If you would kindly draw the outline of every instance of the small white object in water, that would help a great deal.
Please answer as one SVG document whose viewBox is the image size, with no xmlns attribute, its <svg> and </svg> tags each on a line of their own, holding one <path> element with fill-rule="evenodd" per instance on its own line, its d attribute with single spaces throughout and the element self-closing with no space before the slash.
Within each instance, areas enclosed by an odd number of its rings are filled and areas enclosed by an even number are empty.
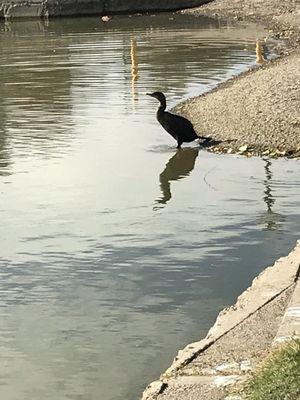
<svg viewBox="0 0 300 400">
<path fill-rule="evenodd" d="M 101 18 L 103 22 L 107 22 L 111 20 L 113 18 L 110 16 L 102 16 L 102 18 Z"/>
</svg>

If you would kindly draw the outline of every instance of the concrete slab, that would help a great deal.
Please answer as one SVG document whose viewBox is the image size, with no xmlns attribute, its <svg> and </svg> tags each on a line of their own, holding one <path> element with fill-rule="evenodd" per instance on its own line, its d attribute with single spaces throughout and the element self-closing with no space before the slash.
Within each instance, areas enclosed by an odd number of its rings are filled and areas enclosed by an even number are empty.
<svg viewBox="0 0 300 400">
<path fill-rule="evenodd" d="M 204 339 L 198 342 L 191 343 L 182 350 L 180 350 L 172 365 L 166 371 L 162 377 L 172 376 L 177 370 L 181 368 L 198 354 L 207 348 L 219 338 L 239 324 L 264 305 L 273 299 L 294 283 L 297 278 L 298 272 L 300 265 L 300 241 L 298 241 L 296 246 L 288 256 L 278 259 L 273 266 L 267 268 L 257 277 L 253 281 L 251 286 L 239 296 L 236 303 L 232 306 L 221 311 L 215 323 Z"/>
<path fill-rule="evenodd" d="M 273 266 L 266 269 L 253 281 L 252 286 L 239 297 L 235 305 L 221 312 L 217 319 L 216 323 L 203 340 L 188 345 L 184 350 L 180 351 L 172 364 L 155 384 L 152 391 L 150 385 L 143 395 L 142 400 L 161 400 L 192 399 L 213 400 L 224 399 L 227 395 L 225 387 L 247 377 L 249 372 L 269 349 L 277 333 L 293 292 L 295 288 L 300 266 L 300 241 L 289 255 L 278 260 Z M 298 316 L 298 301 L 291 301 L 286 317 Z"/>
<path fill-rule="evenodd" d="M 240 384 L 247 379 L 248 374 L 268 351 L 273 341 L 281 321 L 294 289 L 295 283 L 279 295 L 273 301 L 269 302 L 236 327 L 217 340 L 207 349 L 201 353 L 184 367 L 177 371 L 177 374 L 170 378 L 164 378 L 160 381 L 156 381 L 154 390 L 147 391 L 147 396 L 143 397 L 143 400 L 176 400 L 182 398 L 193 400 L 199 400 L 224 399 L 227 395 L 228 389 L 233 385 Z"/>
<path fill-rule="evenodd" d="M 245 375 L 256 366 L 257 362 L 263 357 L 270 347 L 279 328 L 283 316 L 290 299 L 293 292 L 294 285 L 284 291 L 272 301 L 268 303 L 253 314 L 226 334 L 217 340 L 207 349 L 190 362 L 177 373 L 180 375 L 202 375 L 207 373 L 207 369 L 215 370 L 220 375 Z"/>
</svg>

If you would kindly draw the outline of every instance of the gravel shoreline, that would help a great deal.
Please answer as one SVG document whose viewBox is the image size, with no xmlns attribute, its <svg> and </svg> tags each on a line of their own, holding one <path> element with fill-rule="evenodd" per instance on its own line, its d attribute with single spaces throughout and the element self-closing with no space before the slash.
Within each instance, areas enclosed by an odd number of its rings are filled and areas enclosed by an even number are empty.
<svg viewBox="0 0 300 400">
<path fill-rule="evenodd" d="M 207 135 L 215 139 L 216 144 L 208 148 L 209 152 L 236 153 L 247 155 L 262 155 L 274 157 L 284 157 L 300 158 L 300 36 L 300 4 L 298 0 L 253 0 L 247 4 L 242 0 L 216 0 L 208 4 L 183 12 L 222 18 L 230 18 L 256 21 L 265 25 L 276 37 L 286 37 L 288 46 L 285 50 L 281 50 L 281 57 L 275 61 L 266 62 L 261 66 L 228 81 L 212 91 L 203 95 L 189 100 L 176 108 L 176 112 L 187 116 L 193 123 L 199 135 Z"/>
</svg>

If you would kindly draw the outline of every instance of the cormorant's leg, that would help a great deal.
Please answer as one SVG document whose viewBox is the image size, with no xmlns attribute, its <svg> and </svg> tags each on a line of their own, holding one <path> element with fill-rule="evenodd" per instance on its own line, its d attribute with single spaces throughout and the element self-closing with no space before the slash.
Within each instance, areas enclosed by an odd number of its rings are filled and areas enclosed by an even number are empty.
<svg viewBox="0 0 300 400">
<path fill-rule="evenodd" d="M 180 149 L 181 147 L 181 145 L 183 142 L 179 140 L 177 142 L 178 146 L 177 144 L 177 149 Z"/>
</svg>

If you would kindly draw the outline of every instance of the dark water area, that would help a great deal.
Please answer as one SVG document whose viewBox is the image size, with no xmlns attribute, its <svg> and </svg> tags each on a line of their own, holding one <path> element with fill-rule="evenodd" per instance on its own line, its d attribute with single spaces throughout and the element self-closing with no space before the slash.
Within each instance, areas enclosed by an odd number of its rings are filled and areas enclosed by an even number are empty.
<svg viewBox="0 0 300 400">
<path fill-rule="evenodd" d="M 216 21 L 172 14 L 163 14 L 158 16 L 117 17 L 105 24 L 98 18 L 0 23 L 0 294 L 0 398 L 7 400 L 101 399 L 106 400 L 137 399 L 146 385 L 157 377 L 170 363 L 179 348 L 204 336 L 220 310 L 231 303 L 262 269 L 290 251 L 300 236 L 299 162 L 214 155 L 199 149 L 196 142 L 177 151 L 173 139 L 161 130 L 155 119 L 156 101 L 144 95 L 149 91 L 160 90 L 166 93 L 170 107 L 187 98 L 205 91 L 255 64 L 255 40 L 267 34 L 255 25 L 230 25 Z"/>
</svg>

